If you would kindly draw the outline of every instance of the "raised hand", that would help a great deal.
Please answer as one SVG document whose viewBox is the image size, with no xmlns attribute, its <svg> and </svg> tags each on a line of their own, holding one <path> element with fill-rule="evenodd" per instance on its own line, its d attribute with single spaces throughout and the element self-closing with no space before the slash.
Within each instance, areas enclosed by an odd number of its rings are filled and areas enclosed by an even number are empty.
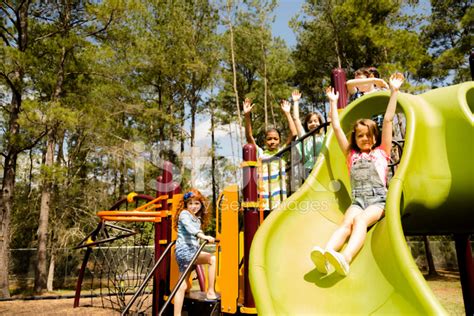
<svg viewBox="0 0 474 316">
<path fill-rule="evenodd" d="M 255 104 L 252 104 L 250 99 L 248 98 L 246 98 L 243 103 L 243 108 L 244 114 L 250 113 L 254 105 Z"/>
<path fill-rule="evenodd" d="M 399 72 L 392 74 L 389 81 L 391 91 L 398 91 L 400 88 L 405 78 L 404 77 L 402 73 L 397 73 Z"/>
<path fill-rule="evenodd" d="M 335 92 L 333 87 L 330 86 L 326 88 L 326 94 L 329 101 L 333 102 L 337 102 L 339 97 L 339 92 Z"/>
<path fill-rule="evenodd" d="M 292 98 L 293 102 L 297 102 L 299 101 L 301 97 L 301 92 L 300 94 L 299 90 L 294 90 L 292 93 Z"/>
<path fill-rule="evenodd" d="M 290 112 L 291 108 L 291 103 L 286 100 L 282 100 L 281 103 L 281 108 L 283 112 L 288 113 Z"/>
</svg>

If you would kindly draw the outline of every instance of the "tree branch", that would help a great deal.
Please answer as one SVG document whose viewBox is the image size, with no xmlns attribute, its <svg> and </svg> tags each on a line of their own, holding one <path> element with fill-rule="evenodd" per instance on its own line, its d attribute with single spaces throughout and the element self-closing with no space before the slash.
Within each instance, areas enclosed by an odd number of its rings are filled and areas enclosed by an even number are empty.
<svg viewBox="0 0 474 316">
<path fill-rule="evenodd" d="M 12 7 L 7 1 L 3 1 L 3 2 L 11 11 L 15 12 L 15 8 Z M 9 15 L 7 10 L 5 10 L 1 9 L 3 10 L 10 20 L 11 21 L 13 22 L 14 20 L 13 21 L 10 15 Z"/>
<path fill-rule="evenodd" d="M 2 39 L 3 39 L 7 46 L 11 46 L 10 41 L 8 39 L 9 36 L 10 38 L 14 39 L 13 33 L 12 35 L 2 24 L 1 30 L 2 28 L 3 32 L 1 34 Z M 7 34 L 8 36 L 8 37 L 4 35 Z"/>
<path fill-rule="evenodd" d="M 52 37 L 52 36 L 57 34 L 61 32 L 58 30 L 59 31 L 55 31 L 44 35 L 37 38 L 36 37 L 34 41 L 33 42 L 35 43 L 42 40 L 46 38 Z"/>
<path fill-rule="evenodd" d="M 46 134 L 47 134 L 48 130 L 46 129 L 31 143 L 23 147 L 19 147 L 16 151 L 16 153 L 20 153 L 27 150 L 31 149 L 37 145 Z"/>
<path fill-rule="evenodd" d="M 89 34 L 87 35 L 90 36 L 98 36 L 96 35 L 106 30 L 113 20 L 114 13 L 112 10 L 112 13 L 111 13 L 108 21 L 107 22 L 104 26 L 104 27 L 96 31 Z"/>
<path fill-rule="evenodd" d="M 5 73 L 1 72 L 0 71 L 0 76 L 4 77 L 11 89 L 14 94 L 19 94 L 18 90 L 16 89 L 14 84 L 11 80 Z"/>
</svg>

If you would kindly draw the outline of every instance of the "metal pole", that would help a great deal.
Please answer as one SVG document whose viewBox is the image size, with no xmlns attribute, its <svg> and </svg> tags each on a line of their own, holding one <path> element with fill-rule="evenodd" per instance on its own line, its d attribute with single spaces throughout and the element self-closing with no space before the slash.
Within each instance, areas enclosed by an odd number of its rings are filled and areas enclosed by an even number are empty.
<svg viewBox="0 0 474 316">
<path fill-rule="evenodd" d="M 258 228 L 259 222 L 258 206 L 257 167 L 257 162 L 256 147 L 252 144 L 247 144 L 243 146 L 243 158 L 244 162 L 243 171 L 243 184 L 244 228 L 244 307 L 255 307 L 254 299 L 252 294 L 248 277 L 249 271 L 249 258 L 250 248 L 255 234 Z"/>
<path fill-rule="evenodd" d="M 181 275 L 176 285 L 161 309 L 159 313 L 159 316 L 163 315 L 167 307 L 171 301 L 174 297 L 179 288 L 189 274 L 195 263 L 199 255 L 203 249 L 204 247 L 208 242 L 205 240 L 198 249 L 191 260 L 191 261 L 186 269 Z"/>
<path fill-rule="evenodd" d="M 153 308 L 152 306 L 153 315 L 157 315 L 160 306 L 164 305 L 164 300 L 163 296 L 168 292 L 169 287 L 170 257 L 163 258 L 163 262 L 155 272 L 153 290 Z M 155 263 L 159 258 L 171 241 L 171 220 L 167 217 L 162 217 L 160 222 L 155 224 Z M 157 178 L 157 197 L 164 195 L 168 195 L 168 199 L 172 198 L 174 188 L 172 169 L 172 163 L 164 160 L 162 167 L 162 175 Z M 160 210 L 165 211 L 169 210 L 167 199 L 166 199 L 161 202 L 162 204 Z"/>
<path fill-rule="evenodd" d="M 347 104 L 347 95 L 346 80 L 346 76 L 345 71 L 341 68 L 337 68 L 332 70 L 331 77 L 331 86 L 336 90 L 334 91 L 339 92 L 339 96 L 337 108 L 340 109 L 345 108 Z"/>
<path fill-rule="evenodd" d="M 82 284 L 84 277 L 85 272 L 90 255 L 92 251 L 92 247 L 87 247 L 86 249 L 86 253 L 83 260 L 80 270 L 79 274 L 75 291 L 75 295 L 74 302 L 73 306 L 74 308 L 79 307 L 80 296 L 81 292 Z M 91 240 L 94 241 L 96 240 L 98 234 L 102 228 L 105 223 L 102 221 L 100 221 L 97 228 L 93 231 L 90 235 Z M 85 241 L 86 239 L 82 240 Z"/>
<path fill-rule="evenodd" d="M 148 282 L 154 274 L 157 268 L 175 243 L 175 241 L 171 242 L 173 243 L 170 243 L 158 260 L 156 262 L 151 270 L 148 275 L 147 275 L 138 289 L 121 314 L 122 316 L 126 315 L 135 301 L 138 296 L 139 296 L 146 286 Z"/>
</svg>

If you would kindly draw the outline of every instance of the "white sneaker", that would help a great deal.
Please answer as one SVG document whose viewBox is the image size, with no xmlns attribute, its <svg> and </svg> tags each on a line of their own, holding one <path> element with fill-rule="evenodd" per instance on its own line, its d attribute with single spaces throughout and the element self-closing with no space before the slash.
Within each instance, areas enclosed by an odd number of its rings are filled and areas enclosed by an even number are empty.
<svg viewBox="0 0 474 316">
<path fill-rule="evenodd" d="M 349 265 L 346 260 L 342 254 L 336 251 L 329 249 L 324 253 L 325 257 L 329 262 L 335 268 L 336 272 L 342 276 L 347 276 L 349 272 Z"/>
<path fill-rule="evenodd" d="M 316 267 L 316 268 L 319 272 L 323 274 L 327 274 L 328 273 L 328 269 L 327 262 L 325 255 L 325 250 L 318 246 L 316 246 L 312 249 L 311 254 L 311 258 Z"/>
</svg>

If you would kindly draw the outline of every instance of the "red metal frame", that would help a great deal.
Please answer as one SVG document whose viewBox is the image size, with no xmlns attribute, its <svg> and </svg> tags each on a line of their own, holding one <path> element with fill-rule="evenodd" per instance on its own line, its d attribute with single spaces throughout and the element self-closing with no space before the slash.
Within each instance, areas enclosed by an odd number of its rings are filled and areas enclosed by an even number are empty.
<svg viewBox="0 0 474 316">
<path fill-rule="evenodd" d="M 469 234 L 455 234 L 454 237 L 459 270 L 460 274 L 460 278 L 466 315 L 474 315 L 474 262 L 470 244 L 470 238 Z"/>
<path fill-rule="evenodd" d="M 337 108 L 340 109 L 345 108 L 348 102 L 346 83 L 346 75 L 345 71 L 341 68 L 337 68 L 332 70 L 331 77 L 331 85 L 335 90 L 335 91 L 339 92 L 339 96 Z"/>
<path fill-rule="evenodd" d="M 152 312 L 156 316 L 161 307 L 164 303 L 164 296 L 168 292 L 170 281 L 170 258 L 169 256 L 163 259 L 163 264 L 155 271 L 153 289 L 153 303 Z M 165 250 L 167 246 L 171 241 L 171 219 L 168 217 L 163 217 L 160 223 L 155 223 L 155 261 L 157 261 Z M 163 171 L 162 176 L 157 177 L 157 188 L 156 197 L 167 195 L 170 200 L 174 192 L 171 187 L 173 183 L 172 164 L 169 162 L 165 161 L 162 167 Z M 162 206 L 161 210 L 169 210 L 169 206 L 166 201 Z"/>
<path fill-rule="evenodd" d="M 249 255 L 252 242 L 259 225 L 259 216 L 258 207 L 253 206 L 249 207 L 244 207 L 244 307 L 255 307 L 255 302 L 252 294 L 248 277 L 249 271 Z M 258 189 L 257 166 L 250 164 L 248 164 L 243 166 L 243 194 L 244 206 L 246 202 L 254 205 L 258 205 Z M 256 147 L 252 144 L 247 144 L 243 146 L 243 158 L 244 162 L 257 162 L 257 156 Z"/>
</svg>

